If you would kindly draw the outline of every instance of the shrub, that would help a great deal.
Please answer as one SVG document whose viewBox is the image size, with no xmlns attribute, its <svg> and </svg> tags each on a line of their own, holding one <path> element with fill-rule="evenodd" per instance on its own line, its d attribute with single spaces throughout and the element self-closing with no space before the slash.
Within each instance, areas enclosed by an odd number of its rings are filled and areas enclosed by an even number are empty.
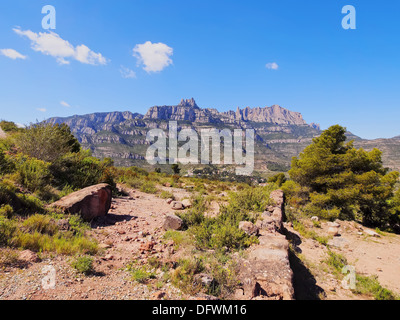
<svg viewBox="0 0 400 320">
<path fill-rule="evenodd" d="M 13 172 L 15 169 L 14 163 L 11 161 L 9 159 L 4 152 L 0 149 L 0 174 L 5 174 Z"/>
<path fill-rule="evenodd" d="M 154 194 L 158 192 L 158 191 L 154 183 L 150 181 L 146 181 L 141 185 L 140 190 L 141 191 L 145 193 Z"/>
<path fill-rule="evenodd" d="M 181 289 L 184 293 L 193 294 L 198 292 L 201 288 L 200 284 L 196 285 L 194 279 L 195 275 L 202 272 L 204 268 L 203 260 L 195 257 L 194 258 L 184 259 L 179 259 L 177 268 L 172 272 L 171 277 L 171 281 L 173 285 Z"/>
<path fill-rule="evenodd" d="M 32 124 L 17 137 L 17 144 L 24 154 L 28 155 L 31 157 L 47 162 L 53 162 L 70 152 L 77 153 L 80 149 L 80 145 L 76 138 L 72 134 L 69 127 L 64 124 L 57 124 L 53 125 L 49 123 L 39 123 L 35 124 Z"/>
<path fill-rule="evenodd" d="M 67 187 L 73 190 L 81 189 L 93 185 L 100 183 L 108 183 L 114 186 L 113 177 L 110 172 L 106 171 L 109 169 L 110 162 L 106 159 L 102 161 L 90 156 L 90 151 L 81 151 L 77 153 L 69 153 L 63 156 L 63 157 L 52 163 L 49 169 L 54 178 L 54 184 L 63 188 Z"/>
<path fill-rule="evenodd" d="M 132 279 L 137 282 L 143 284 L 148 282 L 148 280 L 156 278 L 155 273 L 148 270 L 147 270 L 145 266 L 143 266 L 139 267 L 134 264 L 131 264 L 127 266 L 127 271 L 132 275 Z"/>
<path fill-rule="evenodd" d="M 362 219 L 365 224 L 375 226 L 385 226 L 390 220 L 391 211 L 388 201 L 392 198 L 395 184 L 399 176 L 399 172 L 390 172 L 382 166 L 382 152 L 377 149 L 367 152 L 362 149 L 355 149 L 352 142 L 345 144 L 346 138 L 345 134 L 346 129 L 337 125 L 325 130 L 320 137 L 314 139 L 312 144 L 305 149 L 298 157 L 294 157 L 292 161 L 292 167 L 289 174 L 294 183 L 285 184 L 284 188 L 290 187 L 289 197 L 296 197 L 289 200 L 292 205 L 298 204 L 302 205 L 309 202 L 312 204 L 308 209 L 315 212 L 321 211 L 323 215 L 330 215 L 327 210 L 332 211 L 342 219 L 354 219 L 357 213 L 361 213 Z"/>
<path fill-rule="evenodd" d="M 17 225 L 16 224 L 13 220 L 10 220 L 1 216 L 0 217 L 0 245 L 3 246 L 8 246 L 13 236 L 17 229 Z"/>
<path fill-rule="evenodd" d="M 94 270 L 93 265 L 93 258 L 88 256 L 83 256 L 75 259 L 72 263 L 72 267 L 78 271 L 80 273 L 87 275 L 91 274 Z"/>
<path fill-rule="evenodd" d="M 30 191 L 33 192 L 39 191 L 43 191 L 46 186 L 50 183 L 51 179 L 51 174 L 49 170 L 49 166 L 50 164 L 38 159 L 27 157 L 29 156 L 19 155 L 17 158 L 17 164 L 18 182 L 20 183 Z"/>
<path fill-rule="evenodd" d="M 42 234 L 46 234 L 51 236 L 57 233 L 58 232 L 58 228 L 54 220 L 50 217 L 45 215 L 35 214 L 24 221 L 22 225 L 28 232 L 33 233 L 37 232 Z"/>
<path fill-rule="evenodd" d="M 172 199 L 174 200 L 175 198 L 173 193 L 168 191 L 165 191 L 165 190 L 161 192 L 160 197 L 163 199 Z"/>
<path fill-rule="evenodd" d="M 8 205 L 2 205 L 0 208 L 0 216 L 2 216 L 9 219 L 13 216 L 14 212 L 14 210 L 11 206 L 7 204 Z"/>
<path fill-rule="evenodd" d="M 279 173 L 269 178 L 268 181 L 270 183 L 274 183 L 279 187 L 281 187 L 283 183 L 287 182 L 286 181 L 286 177 L 284 173 Z"/>
</svg>

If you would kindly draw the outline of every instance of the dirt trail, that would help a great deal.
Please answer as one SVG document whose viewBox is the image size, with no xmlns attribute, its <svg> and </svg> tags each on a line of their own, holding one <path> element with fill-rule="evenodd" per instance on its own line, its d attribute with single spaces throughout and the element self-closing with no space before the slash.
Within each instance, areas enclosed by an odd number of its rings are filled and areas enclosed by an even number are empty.
<svg viewBox="0 0 400 320">
<path fill-rule="evenodd" d="M 146 264 L 151 257 L 165 262 L 172 261 L 181 253 L 175 251 L 174 246 L 163 239 L 164 231 L 162 226 L 165 215 L 175 213 L 163 198 L 129 189 L 129 195 L 114 199 L 108 216 L 94 225 L 90 233 L 99 243 L 101 252 L 94 258 L 94 273 L 85 277 L 71 267 L 72 257 L 48 255 L 40 263 L 32 263 L 23 269 L 13 269 L 0 270 L 0 300 L 126 300 L 163 299 L 175 300 L 195 298 L 184 294 L 170 283 L 163 281 L 163 272 L 159 269 L 156 274 L 157 280 L 147 284 L 141 284 L 133 280 L 131 274 L 126 271 L 126 266 L 133 262 Z M 400 236 L 384 234 L 379 237 L 373 237 L 360 234 L 358 225 L 348 222 L 341 222 L 340 237 L 334 237 L 329 244 L 332 250 L 345 256 L 350 264 L 355 266 L 357 273 L 368 275 L 376 275 L 383 286 L 400 295 Z M 296 298 L 307 299 L 323 298 L 329 300 L 341 299 L 348 300 L 370 298 L 357 295 L 341 287 L 341 283 L 323 267 L 323 262 L 327 257 L 327 248 L 316 241 L 299 236 L 290 226 L 285 226 L 296 244 L 296 248 L 307 263 L 305 267 L 296 257 L 292 257 L 291 262 L 296 279 L 300 279 Z M 49 266 L 55 267 L 56 275 L 56 284 L 54 289 L 45 290 L 42 285 L 42 281 L 47 274 L 42 271 Z M 181 189 L 165 188 L 181 200 L 191 194 Z M 326 224 L 321 222 L 321 228 L 313 228 L 316 232 L 324 234 L 327 230 Z"/>
<path fill-rule="evenodd" d="M 46 259 L 39 263 L 33 263 L 28 268 L 21 270 L 15 269 L 4 272 L 0 271 L 0 299 L 63 300 L 116 300 L 131 299 L 136 300 L 164 298 L 169 299 L 178 299 L 187 298 L 169 283 L 164 284 L 162 288 L 153 287 L 133 281 L 130 274 L 125 270 L 126 266 L 134 261 L 145 263 L 150 256 L 165 260 L 171 259 L 175 252 L 172 246 L 162 241 L 164 231 L 162 227 L 164 216 L 174 212 L 162 198 L 132 190 L 128 196 L 114 199 L 108 216 L 94 227 L 90 232 L 99 242 L 102 252 L 95 257 L 94 266 L 95 271 L 93 275 L 84 276 L 76 272 L 70 265 L 73 258 L 60 256 Z M 44 277 L 43 268 L 50 265 L 56 269 L 56 284 L 55 289 L 44 290 L 41 284 Z M 162 278 L 161 271 L 156 277 Z"/>
<path fill-rule="evenodd" d="M 341 255 L 347 259 L 349 265 L 354 266 L 357 274 L 368 276 L 377 276 L 380 284 L 384 287 L 394 292 L 395 294 L 400 295 L 400 237 L 399 235 L 385 233 L 377 236 L 368 236 L 365 232 L 361 232 L 361 225 L 354 222 L 350 222 L 340 221 L 340 236 L 332 238 L 328 243 L 332 251 Z M 286 226 L 291 235 L 297 238 L 296 249 L 308 264 L 309 269 L 306 273 L 311 271 L 312 275 L 308 273 L 309 281 L 311 278 L 310 286 L 321 293 L 323 292 L 327 300 L 347 300 L 370 299 L 367 297 L 353 294 L 350 290 L 342 288 L 342 284 L 333 275 L 326 271 L 326 267 L 323 262 L 328 258 L 328 252 L 327 248 L 316 241 L 302 237 L 290 227 Z M 318 234 L 326 235 L 329 227 L 326 223 L 321 223 L 321 228 L 313 228 Z M 307 227 L 312 228 L 312 224 Z"/>
<path fill-rule="evenodd" d="M 0 126 L 0 139 L 6 138 L 7 135 L 6 134 L 2 129 Z"/>
</svg>

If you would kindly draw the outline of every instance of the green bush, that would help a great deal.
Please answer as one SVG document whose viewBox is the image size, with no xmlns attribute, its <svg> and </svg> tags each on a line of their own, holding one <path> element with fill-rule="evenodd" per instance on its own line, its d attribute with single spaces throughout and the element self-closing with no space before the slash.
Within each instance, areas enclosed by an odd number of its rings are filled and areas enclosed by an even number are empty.
<svg viewBox="0 0 400 320">
<path fill-rule="evenodd" d="M 53 125 L 48 123 L 39 123 L 35 124 L 32 124 L 17 136 L 17 144 L 23 153 L 33 158 L 39 159 L 46 162 L 53 162 L 70 152 L 75 153 L 80 152 L 80 145 L 76 138 L 72 134 L 69 127 L 64 124 L 57 124 Z"/>
<path fill-rule="evenodd" d="M 146 283 L 151 279 L 155 279 L 156 277 L 154 272 L 150 271 L 144 266 L 137 266 L 133 263 L 127 266 L 127 271 L 132 275 L 132 279 L 137 282 L 142 284 Z"/>
<path fill-rule="evenodd" d="M 345 144 L 346 138 L 346 128 L 336 125 L 324 131 L 320 137 L 314 139 L 312 144 L 306 148 L 298 157 L 294 157 L 292 161 L 292 167 L 289 174 L 293 182 L 284 184 L 283 189 L 289 191 L 287 195 L 291 205 L 303 205 L 307 203 L 312 203 L 307 209 L 315 213 L 322 212 L 322 217 L 336 215 L 341 219 L 355 219 L 359 212 L 364 223 L 373 226 L 384 226 L 391 221 L 391 208 L 388 201 L 393 197 L 394 187 L 399 177 L 399 172 L 389 172 L 382 164 L 382 152 L 377 149 L 367 152 L 362 149 L 355 149 L 352 142 Z"/>
<path fill-rule="evenodd" d="M 54 185 L 64 189 L 67 185 L 70 190 L 76 190 L 100 183 L 108 183 L 112 185 L 114 184 L 112 177 L 108 174 L 106 172 L 110 165 L 110 162 L 106 159 L 102 161 L 90 156 L 90 151 L 81 151 L 77 153 L 69 153 L 63 156 L 63 157 L 52 163 L 49 169 L 53 176 Z"/>
<path fill-rule="evenodd" d="M 158 192 L 158 191 L 155 185 L 152 181 L 144 181 L 140 188 L 140 191 L 146 193 L 150 194 L 154 194 Z"/>
<path fill-rule="evenodd" d="M 22 225 L 28 232 L 33 233 L 37 232 L 42 234 L 46 234 L 51 236 L 57 233 L 58 232 L 58 228 L 54 220 L 50 217 L 46 215 L 45 215 L 36 214 L 31 216 L 24 221 Z"/>
<path fill-rule="evenodd" d="M 27 157 L 29 156 L 19 155 L 17 158 L 17 164 L 18 182 L 21 184 L 31 192 L 42 191 L 46 186 L 50 184 L 51 178 L 51 174 L 49 170 L 49 166 L 50 164 L 38 159 Z"/>
<path fill-rule="evenodd" d="M 268 179 L 268 183 L 274 183 L 279 187 L 281 187 L 283 183 L 285 183 L 287 179 L 284 173 L 280 173 L 273 176 Z"/>
<path fill-rule="evenodd" d="M 2 205 L 0 208 L 0 216 L 2 216 L 8 219 L 10 219 L 14 214 L 14 210 L 11 206 L 7 204 L 8 205 Z"/>
<path fill-rule="evenodd" d="M 196 285 L 194 280 L 194 276 L 199 273 L 201 273 L 204 269 L 204 265 L 203 260 L 195 257 L 194 258 L 184 259 L 180 259 L 178 262 L 177 267 L 172 273 L 171 277 L 171 281 L 173 285 L 179 288 L 184 292 L 190 294 L 194 294 L 200 291 L 201 286 L 200 284 Z"/>
<path fill-rule="evenodd" d="M 13 172 L 15 170 L 15 166 L 13 162 L 11 161 L 10 160 L 6 155 L 0 148 L 0 174 L 5 174 Z"/>
<path fill-rule="evenodd" d="M 93 258 L 88 256 L 83 256 L 75 259 L 72 263 L 72 267 L 78 271 L 80 273 L 87 275 L 91 274 L 94 270 L 93 265 Z"/>
<path fill-rule="evenodd" d="M 17 226 L 15 222 L 4 217 L 0 216 L 0 245 L 3 246 L 7 246 L 9 245 L 12 238 L 17 229 Z"/>
</svg>

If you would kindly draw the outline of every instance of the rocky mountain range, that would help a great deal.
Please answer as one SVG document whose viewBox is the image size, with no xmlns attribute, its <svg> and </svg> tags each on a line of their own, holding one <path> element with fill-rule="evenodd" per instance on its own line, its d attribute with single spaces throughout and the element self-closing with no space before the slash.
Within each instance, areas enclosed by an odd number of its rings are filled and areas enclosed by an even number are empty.
<svg viewBox="0 0 400 320">
<path fill-rule="evenodd" d="M 109 157 L 113 159 L 116 165 L 125 166 L 147 166 L 145 155 L 150 143 L 146 140 L 147 130 L 159 128 L 168 132 L 169 121 L 177 121 L 179 130 L 186 128 L 192 128 L 199 132 L 202 128 L 233 129 L 255 129 L 256 144 L 255 149 L 255 169 L 262 171 L 286 171 L 290 166 L 291 158 L 298 155 L 305 147 L 311 143 L 313 138 L 319 136 L 321 132 L 319 125 L 313 123 L 307 124 L 300 113 L 291 111 L 276 105 L 270 107 L 237 109 L 236 111 L 219 112 L 218 110 L 209 108 L 200 108 L 193 99 L 183 99 L 177 106 L 152 106 L 145 115 L 128 111 L 124 112 L 97 113 L 85 115 L 76 115 L 64 118 L 52 118 L 47 121 L 53 123 L 67 123 L 84 148 L 92 150 L 94 156 L 101 158 Z M 355 146 L 370 150 L 377 147 L 383 151 L 384 164 L 393 169 L 400 170 L 400 137 L 390 139 L 364 140 L 348 132 L 349 138 L 355 140 Z"/>
</svg>

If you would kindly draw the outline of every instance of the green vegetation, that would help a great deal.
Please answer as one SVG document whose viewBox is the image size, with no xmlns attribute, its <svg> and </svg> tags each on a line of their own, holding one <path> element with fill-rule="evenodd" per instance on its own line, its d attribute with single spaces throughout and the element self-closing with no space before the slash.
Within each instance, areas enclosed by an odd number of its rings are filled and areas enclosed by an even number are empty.
<svg viewBox="0 0 400 320">
<path fill-rule="evenodd" d="M 319 138 L 315 138 L 312 144 L 305 149 L 298 158 L 293 158 L 292 167 L 289 173 L 291 180 L 282 185 L 291 206 L 298 208 L 310 216 L 318 216 L 325 219 L 361 219 L 363 223 L 372 226 L 386 227 L 393 222 L 393 212 L 390 202 L 393 196 L 395 184 L 399 176 L 399 172 L 389 172 L 383 167 L 381 157 L 382 153 L 377 149 L 367 152 L 362 149 L 355 149 L 352 142 L 346 143 L 345 128 L 336 125 L 323 132 Z"/>
<path fill-rule="evenodd" d="M 24 249 L 29 249 L 36 252 L 66 254 L 64 255 L 87 254 L 91 255 L 97 252 L 97 243 L 86 236 L 87 225 L 82 222 L 78 216 L 69 216 L 46 209 L 47 205 L 63 196 L 81 188 L 102 182 L 114 183 L 108 171 L 112 164 L 108 159 L 101 161 L 90 156 L 89 152 L 83 150 L 66 125 L 54 125 L 42 123 L 31 126 L 25 129 L 20 129 L 9 122 L 1 122 L 1 126 L 8 134 L 7 139 L 0 139 L 0 246 L 5 248 Z M 67 219 L 71 226 L 70 230 L 58 230 L 57 221 L 61 219 Z"/>
<path fill-rule="evenodd" d="M 155 279 L 156 277 L 154 272 L 149 270 L 146 266 L 139 266 L 134 263 L 132 263 L 127 266 L 126 270 L 132 275 L 132 279 L 137 282 L 142 284 L 146 283 L 151 279 Z"/>
<path fill-rule="evenodd" d="M 352 290 L 353 293 L 362 295 L 366 295 L 372 297 L 376 300 L 398 300 L 399 298 L 391 291 L 381 286 L 376 276 L 367 276 L 356 274 L 356 288 Z M 333 271 L 337 278 L 342 279 L 343 275 L 342 271 L 345 266 L 348 265 L 347 259 L 343 256 L 332 251 L 328 252 L 329 257 L 325 262 L 331 269 Z"/>
<path fill-rule="evenodd" d="M 80 256 L 82 257 L 78 257 L 72 262 L 71 266 L 75 269 L 80 273 L 87 275 L 88 275 L 94 272 L 93 263 L 93 257 L 87 256 Z"/>
</svg>

